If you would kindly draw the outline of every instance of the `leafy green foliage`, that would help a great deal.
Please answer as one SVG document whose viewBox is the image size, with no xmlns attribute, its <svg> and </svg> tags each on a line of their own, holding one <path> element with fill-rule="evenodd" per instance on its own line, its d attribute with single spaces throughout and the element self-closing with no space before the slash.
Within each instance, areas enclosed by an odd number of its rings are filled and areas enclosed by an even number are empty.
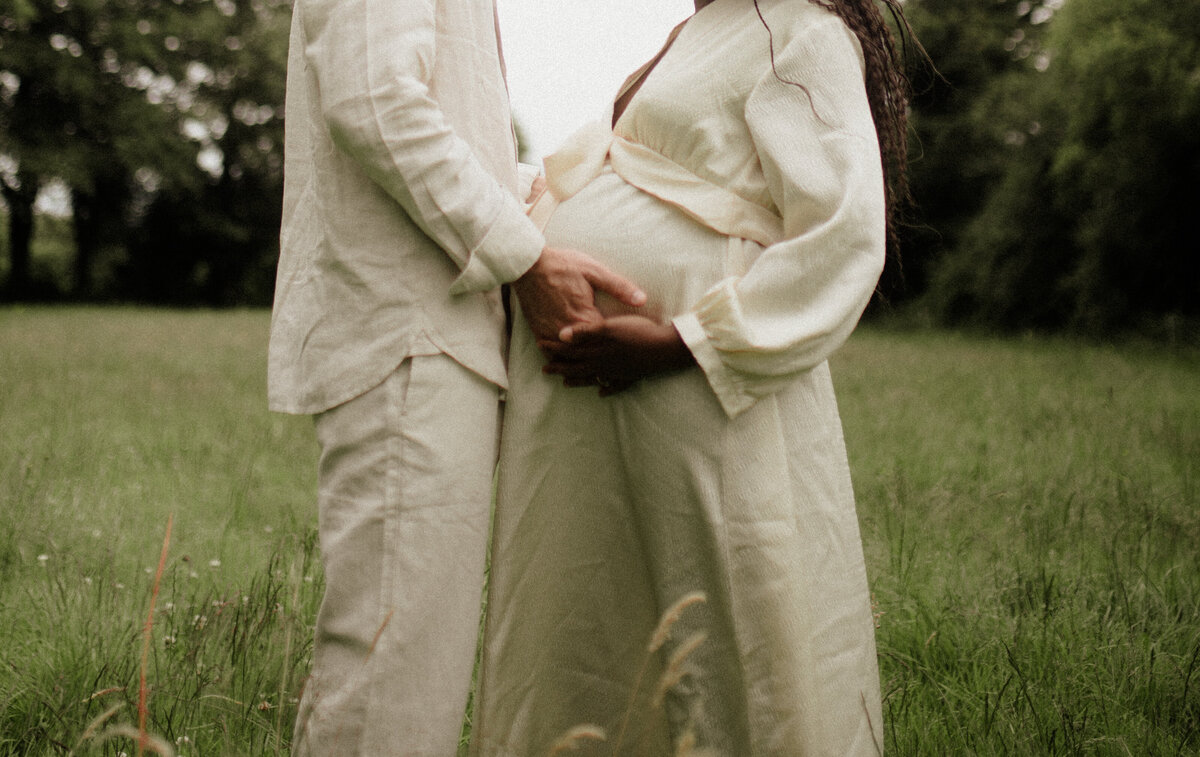
<svg viewBox="0 0 1200 757">
<path fill-rule="evenodd" d="M 1058 91 L 1073 93 L 1064 111 L 1062 139 L 1053 156 L 1051 175 L 1069 210 L 1077 211 L 1069 227 L 1079 254 L 1070 284 L 1077 304 L 1073 317 L 1086 326 L 1104 328 L 1139 313 L 1200 315 L 1200 232 L 1193 218 L 1200 196 L 1200 63 L 1200 4 L 1094 0 L 1067 5 L 1051 39 L 1056 55 L 1051 80 Z"/>
<path fill-rule="evenodd" d="M 934 66 L 917 68 L 911 75 L 914 90 L 910 151 L 910 183 L 917 206 L 911 224 L 903 233 L 904 287 L 890 281 L 888 287 L 912 294 L 923 292 L 939 256 L 956 249 L 963 231 L 1004 169 L 1003 142 L 1006 122 L 1014 119 L 1013 113 L 998 119 L 992 92 L 998 82 L 1024 78 L 1040 50 L 1040 27 L 1033 24 L 1028 13 L 1018 15 L 1012 0 L 909 0 L 904 10 Z"/>
<path fill-rule="evenodd" d="M 1200 315 L 1200 235 L 1190 217 L 1200 197 L 1200 86 L 1200 8 L 1193 3 L 1158 3 L 1150 0 L 980 4 L 949 0 L 918 0 L 912 17 L 959 101 L 951 109 L 939 110 L 939 101 L 918 98 L 916 122 L 928 155 L 937 147 L 934 160 L 914 162 L 914 189 L 927 221 L 945 245 L 916 233 L 918 252 L 935 250 L 925 300 L 940 321 L 1016 329 L 1062 329 L 1104 334 L 1135 327 L 1156 329 L 1174 336 Z M 986 49 L 971 68 L 967 33 L 943 49 L 942 25 L 959 23 L 964 13 L 979 15 L 1003 11 L 1014 28 L 1003 42 L 1010 59 L 1005 66 L 988 68 Z"/>
<path fill-rule="evenodd" d="M 0 14 L 0 133 L 4 139 L 3 155 L 12 165 L 5 182 L 12 189 L 59 180 L 70 188 L 77 256 L 73 286 L 76 294 L 219 302 L 242 301 L 247 295 L 239 281 L 250 271 L 270 267 L 274 257 L 282 170 L 282 107 L 289 7 L 284 0 L 24 0 Z M 258 273 L 254 286 L 270 292 Z"/>
</svg>

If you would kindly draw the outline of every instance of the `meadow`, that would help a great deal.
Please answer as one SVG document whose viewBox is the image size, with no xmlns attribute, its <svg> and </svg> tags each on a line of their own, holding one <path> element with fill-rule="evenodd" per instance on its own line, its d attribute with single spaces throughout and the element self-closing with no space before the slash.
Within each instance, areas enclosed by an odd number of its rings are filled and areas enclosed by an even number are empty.
<svg viewBox="0 0 1200 757">
<path fill-rule="evenodd" d="M 1200 753 L 1200 351 L 1131 342 L 1114 346 L 1038 337 L 1008 339 L 862 328 L 833 360 L 876 608 L 888 755 L 1184 755 Z M 265 411 L 266 312 L 64 308 L 0 309 L 0 755 L 132 755 L 138 720 L 157 738 L 146 750 L 183 755 L 265 755 L 286 753 L 297 700 L 307 667 L 321 579 L 315 532 L 312 422 Z"/>
</svg>

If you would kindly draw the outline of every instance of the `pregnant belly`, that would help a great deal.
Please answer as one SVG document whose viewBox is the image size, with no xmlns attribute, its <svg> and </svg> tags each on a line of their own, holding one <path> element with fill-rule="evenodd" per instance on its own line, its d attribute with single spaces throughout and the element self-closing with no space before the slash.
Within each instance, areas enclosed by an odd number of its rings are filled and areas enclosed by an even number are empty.
<svg viewBox="0 0 1200 757">
<path fill-rule="evenodd" d="M 604 172 L 556 209 L 545 229 L 548 245 L 579 250 L 640 285 L 649 296 L 645 314 L 664 321 L 690 309 L 711 286 L 727 276 L 740 273 L 745 267 L 744 250 L 753 244 L 739 239 L 733 240 L 697 222 L 677 208 L 630 185 L 606 167 Z M 602 296 L 602 308 L 612 313 L 620 308 Z"/>
</svg>

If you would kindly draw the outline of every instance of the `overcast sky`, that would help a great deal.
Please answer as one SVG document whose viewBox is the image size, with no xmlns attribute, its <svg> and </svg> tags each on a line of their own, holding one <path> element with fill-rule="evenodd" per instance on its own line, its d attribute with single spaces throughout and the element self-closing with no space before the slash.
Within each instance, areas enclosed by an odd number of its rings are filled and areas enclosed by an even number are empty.
<svg viewBox="0 0 1200 757">
<path fill-rule="evenodd" d="M 694 0 L 497 0 L 513 110 L 536 159 L 548 153 L 580 125 L 601 117 L 624 78 L 658 51 L 672 28 L 694 11 Z"/>
</svg>

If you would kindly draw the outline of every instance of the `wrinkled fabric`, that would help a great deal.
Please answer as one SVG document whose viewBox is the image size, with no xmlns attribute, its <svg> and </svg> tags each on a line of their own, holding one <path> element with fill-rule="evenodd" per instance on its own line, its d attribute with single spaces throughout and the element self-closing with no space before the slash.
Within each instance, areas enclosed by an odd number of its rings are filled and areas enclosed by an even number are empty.
<svg viewBox="0 0 1200 757">
<path fill-rule="evenodd" d="M 570 198 L 608 167 L 628 183 L 675 206 L 706 226 L 725 235 L 745 238 L 767 247 L 782 237 L 782 220 L 772 208 L 759 205 L 696 175 L 661 154 L 618 135 L 603 123 L 598 122 L 584 127 L 570 137 L 560 149 L 545 159 L 548 193 L 540 201 L 557 203 Z M 539 211 L 530 213 L 535 217 L 545 211 Z"/>
<path fill-rule="evenodd" d="M 281 246 L 269 354 L 269 398 L 272 409 L 294 413 L 318 413 L 360 394 L 381 381 L 407 356 L 436 348 L 497 385 L 504 386 L 504 320 L 497 287 L 518 277 L 535 262 L 545 242 L 518 200 L 516 149 L 492 0 L 299 0 L 295 5 L 289 53 L 285 140 L 285 182 Z"/>
<path fill-rule="evenodd" d="M 740 0 L 719 0 L 682 25 L 669 48 L 612 130 L 600 125 L 586 126 L 545 162 L 548 186 L 560 200 L 572 196 L 605 165 L 635 187 L 674 205 L 704 225 L 744 242 L 745 259 L 673 318 L 727 412 L 734 415 L 826 359 L 849 335 L 871 296 L 885 260 L 885 208 L 882 173 L 874 127 L 862 82 L 863 63 L 856 39 L 840 20 L 802 0 L 760 3 L 775 36 L 775 69 L 783 81 L 771 70 L 766 31 Z"/>
<path fill-rule="evenodd" d="M 471 682 L 483 584 L 492 480 L 498 440 L 498 388 L 444 354 L 411 357 L 377 387 L 314 418 L 319 448 L 320 542 L 326 589 L 316 621 L 312 671 L 305 683 L 294 732 L 292 754 L 298 757 L 360 756 L 447 757 L 455 755 Z"/>
<path fill-rule="evenodd" d="M 590 126 L 545 163 L 552 200 L 541 208 L 549 243 L 581 249 L 639 283 L 649 295 L 648 314 L 677 326 L 700 366 L 649 380 L 610 398 L 562 387 L 558 379 L 540 374 L 542 359 L 518 309 L 510 356 L 510 392 L 504 420 L 488 616 L 471 748 L 476 757 L 545 755 L 571 727 L 593 723 L 608 734 L 605 742 L 580 741 L 577 754 L 667 756 L 685 737 L 723 757 L 874 756 L 882 746 L 882 717 L 870 598 L 842 432 L 826 359 L 851 332 L 879 276 L 884 245 L 882 177 L 857 44 L 839 19 L 805 0 L 759 0 L 775 38 L 775 65 L 781 77 L 803 84 L 808 94 L 773 75 L 766 31 L 745 0 L 716 0 L 685 23 L 611 132 Z M 661 615 L 674 601 L 697 590 L 708 600 L 683 612 L 663 650 L 649 654 L 646 646 Z M 695 634 L 705 634 L 660 702 L 655 695 L 659 680 Z M 750 206 L 779 220 L 767 239 L 758 232 Z"/>
</svg>

